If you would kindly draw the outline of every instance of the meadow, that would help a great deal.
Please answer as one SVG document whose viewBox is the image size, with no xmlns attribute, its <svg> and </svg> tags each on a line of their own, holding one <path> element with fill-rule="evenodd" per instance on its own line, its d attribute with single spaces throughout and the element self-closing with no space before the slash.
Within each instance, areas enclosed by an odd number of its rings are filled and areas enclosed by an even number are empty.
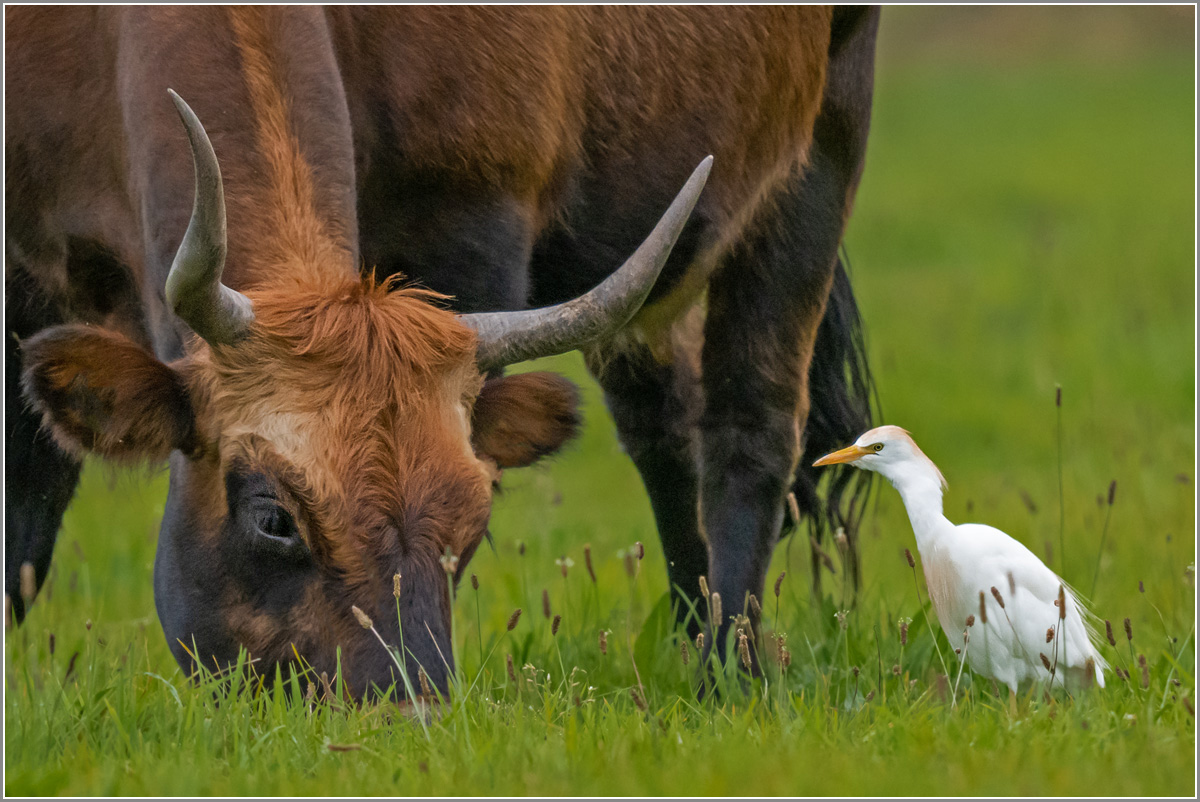
<svg viewBox="0 0 1200 802">
<path fill-rule="evenodd" d="M 521 367 L 564 371 L 582 386 L 587 426 L 578 440 L 548 465 L 507 473 L 491 519 L 495 548 L 480 548 L 458 593 L 454 616 L 459 683 L 448 706 L 425 724 L 381 706 L 346 709 L 330 702 L 292 703 L 282 694 L 216 692 L 183 676 L 170 655 L 155 614 L 150 576 L 167 479 L 163 473 L 119 473 L 91 463 L 60 535 L 51 578 L 24 626 L 5 635 L 5 793 L 11 795 L 277 795 L 467 794 L 480 795 L 1195 795 L 1195 210 L 1193 9 L 890 9 L 883 14 L 869 159 L 846 244 L 879 397 L 880 421 L 905 426 L 948 478 L 947 517 L 991 523 L 1018 538 L 1063 574 L 1115 628 L 1102 653 L 1132 677 L 1108 676 L 1106 689 L 1009 693 L 957 666 L 945 636 L 925 619 L 928 595 L 902 554 L 915 543 L 899 497 L 888 485 L 876 485 L 863 529 L 863 588 L 852 605 L 836 550 L 819 600 L 812 595 L 806 534 L 780 542 L 770 576 L 787 575 L 764 601 L 765 629 L 786 635 L 790 666 L 768 658 L 766 680 L 747 686 L 729 678 L 720 694 L 696 697 L 697 654 L 667 625 L 666 574 L 646 496 L 577 353 Z M 553 635 L 542 594 L 563 623 Z M 505 626 L 515 607 L 524 611 L 511 633 Z M 590 548 L 596 579 L 585 568 L 584 546 Z M 944 679 L 939 649 L 952 667 Z"/>
</svg>

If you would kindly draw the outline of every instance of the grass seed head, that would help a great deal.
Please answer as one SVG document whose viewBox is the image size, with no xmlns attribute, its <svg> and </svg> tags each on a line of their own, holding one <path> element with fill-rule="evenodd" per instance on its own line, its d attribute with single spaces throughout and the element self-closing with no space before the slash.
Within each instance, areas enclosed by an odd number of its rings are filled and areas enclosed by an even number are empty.
<svg viewBox="0 0 1200 802">
<path fill-rule="evenodd" d="M 695 645 L 698 651 L 702 651 L 704 647 L 705 641 L 705 632 L 699 632 L 696 637 L 695 641 Z"/>
<path fill-rule="evenodd" d="M 721 597 L 719 593 L 714 592 L 711 597 L 711 602 L 713 619 L 712 623 L 716 626 L 720 625 L 722 618 L 722 606 Z"/>
<path fill-rule="evenodd" d="M 699 586 L 701 591 L 701 595 L 705 598 L 709 598 L 709 590 L 706 578 L 706 576 L 702 575 L 699 578 Z"/>
<path fill-rule="evenodd" d="M 433 695 L 429 679 L 423 667 L 419 667 L 418 676 L 421 691 L 423 696 L 430 697 Z"/>
<path fill-rule="evenodd" d="M 542 594 L 542 610 L 545 618 L 548 620 L 552 617 L 552 612 L 549 595 L 547 589 L 543 589 Z"/>
<path fill-rule="evenodd" d="M 1015 597 L 1016 593 L 1016 584 L 1015 577 L 1012 571 L 1007 571 L 1007 578 L 1010 592 L 1010 596 Z"/>
<path fill-rule="evenodd" d="M 514 630 L 518 622 L 522 612 L 522 608 L 516 608 L 509 617 L 506 627 L 506 631 L 510 632 Z"/>
<path fill-rule="evenodd" d="M 1061 408 L 1062 404 L 1062 389 L 1060 385 L 1056 385 L 1056 390 L 1055 403 L 1056 407 Z"/>
<path fill-rule="evenodd" d="M 36 596 L 37 590 L 35 568 L 31 562 L 25 562 L 21 564 L 19 571 L 19 578 L 20 592 L 23 599 L 27 606 L 33 601 Z"/>
<path fill-rule="evenodd" d="M 892 668 L 892 673 L 894 677 L 898 677 L 902 674 L 901 668 L 899 664 L 894 664 Z"/>
<path fill-rule="evenodd" d="M 310 680 L 307 684 L 305 695 L 306 702 L 312 702 L 315 697 L 316 691 L 316 687 L 314 683 Z"/>
<path fill-rule="evenodd" d="M 689 665 L 690 653 L 687 642 L 686 640 L 681 640 L 680 645 L 680 654 L 681 660 L 684 666 Z"/>
<path fill-rule="evenodd" d="M 860 676 L 860 669 L 856 664 L 851 670 L 854 677 L 857 678 Z"/>
<path fill-rule="evenodd" d="M 1114 504 L 1115 496 L 1117 485 L 1117 481 L 1115 479 L 1111 481 L 1108 491 L 1107 502 L 1110 507 Z"/>
<path fill-rule="evenodd" d="M 986 625 L 988 622 L 986 609 L 985 596 L 982 590 L 979 593 L 979 617 L 980 623 Z"/>
<path fill-rule="evenodd" d="M 556 614 L 553 619 L 551 627 L 551 633 L 553 637 L 556 637 L 561 623 L 562 617 L 560 614 Z"/>
<path fill-rule="evenodd" d="M 351 610 L 354 616 L 361 627 L 365 629 L 373 629 L 373 622 L 360 608 L 355 605 L 352 605 Z"/>
<path fill-rule="evenodd" d="M 1066 602 L 1065 588 L 1064 585 L 1060 584 L 1057 602 L 1058 602 L 1058 616 L 1060 620 L 1065 620 L 1067 607 Z"/>
<path fill-rule="evenodd" d="M 634 543 L 633 552 L 637 560 L 641 561 L 644 557 L 645 551 L 643 544 L 639 541 Z"/>
<path fill-rule="evenodd" d="M 600 630 L 598 637 L 598 641 L 599 649 L 602 655 L 606 655 L 608 646 L 608 630 Z"/>
<path fill-rule="evenodd" d="M 782 650 L 781 666 L 785 671 L 791 664 L 792 660 L 790 651 L 785 647 Z"/>
<path fill-rule="evenodd" d="M 774 586 L 774 594 L 777 599 L 781 598 L 780 597 L 781 591 L 781 586 L 787 572 L 783 570 L 779 575 L 775 581 Z"/>
<path fill-rule="evenodd" d="M 905 548 L 904 551 L 905 558 L 908 565 L 911 569 L 915 569 L 915 561 L 913 556 L 911 552 L 908 548 Z"/>
<path fill-rule="evenodd" d="M 1147 690 L 1150 686 L 1150 674 L 1148 666 L 1145 663 L 1143 658 L 1140 665 L 1141 677 L 1141 687 Z"/>
<path fill-rule="evenodd" d="M 393 577 L 393 597 L 398 600 L 401 594 L 401 575 L 398 571 Z"/>
<path fill-rule="evenodd" d="M 1147 664 L 1147 660 L 1144 654 L 1137 654 L 1137 661 L 1138 665 L 1142 668 L 1146 668 Z"/>
<path fill-rule="evenodd" d="M 638 709 L 644 713 L 649 711 L 647 703 L 636 686 L 630 688 L 630 695 Z"/>
<path fill-rule="evenodd" d="M 52 632 L 50 632 L 48 638 L 48 644 L 49 652 L 50 656 L 53 656 L 55 652 L 56 642 L 55 634 Z"/>
<path fill-rule="evenodd" d="M 993 597 L 994 597 L 1001 609 L 1005 609 L 1005 603 L 1003 598 L 999 590 L 993 585 L 990 589 Z"/>
<path fill-rule="evenodd" d="M 511 682 L 515 685 L 519 685 L 516 673 L 515 671 L 513 658 L 511 653 L 506 655 L 506 667 L 508 676 Z"/>
<path fill-rule="evenodd" d="M 1039 656 L 1044 666 L 1047 670 L 1051 670 L 1051 662 L 1044 653 L 1039 652 Z"/>
<path fill-rule="evenodd" d="M 1051 627 L 1046 629 L 1046 643 L 1051 643 L 1053 640 L 1055 631 L 1053 627 Z"/>
<path fill-rule="evenodd" d="M 751 671 L 751 662 L 748 638 L 744 631 L 739 630 L 738 645 L 739 656 L 743 665 L 747 671 Z"/>
<path fill-rule="evenodd" d="M 848 610 L 843 610 L 835 612 L 835 618 L 837 619 L 839 626 L 842 630 L 846 630 L 848 627 L 847 617 L 848 619 Z"/>
<path fill-rule="evenodd" d="M 1116 646 L 1116 643 L 1112 627 L 1111 621 L 1105 618 L 1106 637 L 1111 646 Z"/>
<path fill-rule="evenodd" d="M 479 591 L 479 583 L 478 578 L 476 574 L 472 573 L 471 576 L 471 584 L 474 591 Z"/>
<path fill-rule="evenodd" d="M 1095 659 L 1089 656 L 1085 661 L 1083 683 L 1085 688 L 1090 688 L 1093 684 L 1095 680 Z"/>
<path fill-rule="evenodd" d="M 590 544 L 585 544 L 584 549 L 585 566 L 588 574 L 593 584 L 597 584 L 597 580 L 593 565 Z"/>
<path fill-rule="evenodd" d="M 1132 628 L 1131 619 L 1128 617 L 1126 617 L 1123 622 L 1124 626 L 1124 630 L 1128 641 L 1132 642 Z"/>
<path fill-rule="evenodd" d="M 899 623 L 900 637 L 901 646 L 907 646 L 909 623 L 907 619 L 901 619 Z"/>
<path fill-rule="evenodd" d="M 749 606 L 752 612 L 755 617 L 761 619 L 762 613 L 762 608 L 755 594 L 750 594 L 749 599 Z"/>
<path fill-rule="evenodd" d="M 518 541 L 518 552 L 519 556 L 525 556 L 526 552 L 526 546 L 524 541 Z"/>
<path fill-rule="evenodd" d="M 446 551 L 439 560 L 446 575 L 455 575 L 459 561 L 459 557 L 451 552 L 448 546 Z"/>
<path fill-rule="evenodd" d="M 1141 579 L 1138 582 L 1138 587 L 1139 593 L 1145 594 L 1144 582 Z"/>
<path fill-rule="evenodd" d="M 975 618 L 974 614 L 969 614 L 966 619 L 966 626 L 969 628 L 974 626 L 976 618 Z"/>
</svg>

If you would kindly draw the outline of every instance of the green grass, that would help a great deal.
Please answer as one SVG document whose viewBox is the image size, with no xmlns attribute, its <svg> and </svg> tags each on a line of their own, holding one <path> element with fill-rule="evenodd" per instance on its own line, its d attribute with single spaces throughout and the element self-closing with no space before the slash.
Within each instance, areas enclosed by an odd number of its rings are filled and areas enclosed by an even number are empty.
<svg viewBox="0 0 1200 802">
<path fill-rule="evenodd" d="M 788 570 L 778 608 L 768 592 L 766 628 L 786 632 L 793 661 L 785 676 L 770 661 L 768 683 L 698 702 L 692 677 L 664 620 L 665 571 L 644 491 L 576 354 L 546 362 L 583 385 L 588 425 L 581 439 L 548 466 L 508 472 L 492 518 L 497 550 L 482 548 L 468 570 L 480 578 L 478 601 L 465 581 L 456 606 L 456 646 L 467 686 L 428 730 L 381 707 L 345 711 L 249 692 L 231 696 L 189 683 L 170 657 L 154 611 L 150 574 L 166 476 L 116 476 L 91 463 L 60 537 L 51 579 L 23 628 L 8 634 L 5 652 L 5 791 L 9 794 L 481 794 L 1192 795 L 1195 767 L 1194 686 L 1194 590 L 1184 571 L 1195 559 L 1194 412 L 1193 61 L 1177 48 L 1084 62 L 1042 57 L 997 66 L 920 59 L 918 44 L 889 39 L 885 15 L 869 161 L 847 242 L 885 420 L 908 428 L 949 478 L 948 516 L 996 524 L 1060 566 L 1055 386 L 1062 385 L 1067 579 L 1089 592 L 1111 479 L 1119 483 L 1092 607 L 1116 624 L 1119 649 L 1103 648 L 1114 665 L 1132 667 L 1119 621 L 1133 621 L 1132 653 L 1148 657 L 1149 689 L 1109 676 L 1109 688 L 1046 701 L 1038 694 L 994 696 L 990 683 L 964 673 L 955 707 L 938 688 L 939 664 L 902 554 L 913 538 L 897 494 L 881 485 L 864 529 L 864 591 L 843 632 L 833 614 L 844 605 L 840 575 L 825 578 L 826 600 L 811 602 L 804 539 L 780 544 L 772 574 Z M 626 577 L 619 553 L 639 540 L 647 547 L 635 581 Z M 556 639 L 540 610 L 543 588 L 565 621 Z M 503 659 L 536 666 L 536 681 L 509 682 Z M 649 711 L 640 711 L 628 692 L 636 683 L 631 656 L 645 685 Z M 600 582 L 593 587 L 584 569 L 583 547 L 590 542 Z M 896 627 L 900 617 L 914 618 L 903 657 Z M 526 611 L 512 634 L 504 623 L 515 606 Z M 565 581 L 554 561 L 565 554 L 575 562 Z M 599 629 L 611 630 L 607 656 L 596 644 Z M 496 655 L 480 669 L 480 643 Z"/>
</svg>

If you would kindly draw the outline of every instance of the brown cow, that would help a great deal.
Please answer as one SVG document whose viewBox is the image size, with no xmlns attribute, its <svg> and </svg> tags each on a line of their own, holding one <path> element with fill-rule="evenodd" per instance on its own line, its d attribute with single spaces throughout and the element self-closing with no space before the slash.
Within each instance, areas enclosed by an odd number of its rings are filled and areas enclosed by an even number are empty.
<svg viewBox="0 0 1200 802">
<path fill-rule="evenodd" d="M 843 384 L 855 310 L 835 253 L 860 171 L 868 118 L 875 13 L 821 9 L 391 8 L 20 8 L 6 9 L 8 412 L 7 589 L 34 569 L 12 609 L 19 619 L 41 580 L 85 450 L 121 461 L 170 460 L 171 479 L 155 570 L 156 606 L 177 660 L 227 663 L 245 645 L 268 677 L 297 653 L 318 672 L 340 666 L 355 695 L 398 681 L 387 654 L 350 614 L 351 604 L 367 611 L 390 644 L 403 624 L 410 674 L 419 662 L 444 690 L 450 661 L 447 565 L 459 576 L 485 533 L 493 484 L 501 468 L 526 465 L 558 449 L 577 427 L 575 389 L 547 373 L 499 378 L 503 364 L 583 346 L 653 500 L 676 591 L 691 599 L 702 572 L 734 607 L 745 593 L 759 593 L 801 447 L 811 374 L 819 407 L 805 447 L 821 449 L 863 426 L 861 400 Z M 703 167 L 647 237 L 689 172 L 709 152 L 716 157 L 711 182 L 664 269 L 663 264 L 704 179 Z M 194 177 L 166 89 L 176 88 L 196 164 Z M 684 331 L 707 288 L 705 346 Z M 599 284 L 594 292 L 546 311 L 494 312 L 564 302 Z M 389 279 L 400 273 L 454 299 Z M 20 375 L 32 410 L 14 401 Z M 626 326 L 662 269 L 649 304 Z M 397 619 L 392 577 L 403 576 Z M 645 238 L 625 268 L 600 283 Z"/>
</svg>

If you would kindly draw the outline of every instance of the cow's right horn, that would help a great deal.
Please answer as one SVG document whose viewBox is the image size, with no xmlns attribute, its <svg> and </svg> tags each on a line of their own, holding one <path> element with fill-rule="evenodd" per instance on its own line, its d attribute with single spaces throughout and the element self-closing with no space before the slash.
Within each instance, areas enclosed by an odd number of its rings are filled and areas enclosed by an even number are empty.
<svg viewBox="0 0 1200 802">
<path fill-rule="evenodd" d="M 195 197 L 192 215 L 183 240 L 175 256 L 165 287 L 166 299 L 172 310 L 209 344 L 228 344 L 240 339 L 254 319 L 251 301 L 242 294 L 223 285 L 220 281 L 227 253 L 225 204 L 219 166 L 208 135 L 193 111 L 174 91 L 168 89 L 187 131 L 194 162 Z"/>
<path fill-rule="evenodd" d="M 611 335 L 626 325 L 640 308 L 653 287 L 706 182 L 713 161 L 710 155 L 700 163 L 648 237 L 619 269 L 588 293 L 559 305 L 529 310 L 464 314 L 458 320 L 476 330 L 478 342 L 476 359 L 480 368 L 485 371 L 533 358 L 563 353 Z"/>
</svg>

